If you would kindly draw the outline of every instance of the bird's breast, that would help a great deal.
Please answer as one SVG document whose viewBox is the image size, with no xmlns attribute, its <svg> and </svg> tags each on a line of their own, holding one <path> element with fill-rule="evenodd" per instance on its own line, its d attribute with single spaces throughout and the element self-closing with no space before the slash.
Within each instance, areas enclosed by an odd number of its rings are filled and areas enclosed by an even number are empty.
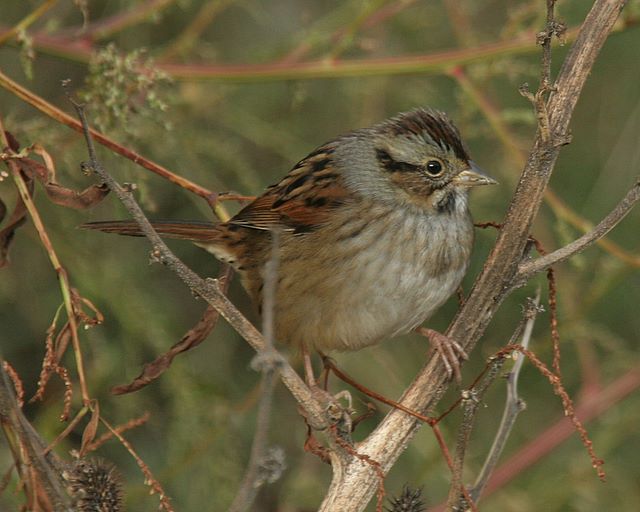
<svg viewBox="0 0 640 512">
<path fill-rule="evenodd" d="M 458 287 L 467 268 L 473 239 L 472 223 L 466 209 L 459 215 L 429 215 L 424 212 L 368 203 L 352 210 L 345 208 L 336 214 L 332 223 L 311 234 L 287 240 L 282 246 L 280 274 L 276 302 L 276 332 L 281 340 L 295 345 L 303 343 L 322 351 L 337 350 L 355 350 L 412 329 L 429 317 Z"/>
</svg>

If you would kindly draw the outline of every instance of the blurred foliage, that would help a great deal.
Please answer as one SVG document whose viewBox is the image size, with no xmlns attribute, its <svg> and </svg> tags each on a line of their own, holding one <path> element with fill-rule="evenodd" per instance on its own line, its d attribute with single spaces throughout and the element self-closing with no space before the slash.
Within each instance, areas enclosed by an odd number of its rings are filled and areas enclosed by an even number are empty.
<svg viewBox="0 0 640 512">
<path fill-rule="evenodd" d="M 88 24 L 75 2 L 61 1 L 0 48 L 0 69 L 56 106 L 71 111 L 59 81 L 70 78 L 73 88 L 88 90 L 89 114 L 112 138 L 211 190 L 257 194 L 316 146 L 338 134 L 416 106 L 427 105 L 447 111 L 459 126 L 475 160 L 503 185 L 473 194 L 472 207 L 476 220 L 502 220 L 535 129 L 531 107 L 516 89 L 522 82 L 537 82 L 539 56 L 532 37 L 544 21 L 544 1 L 312 1 L 308 0 L 136 2 L 118 0 L 86 2 Z M 164 377 L 133 395 L 112 396 L 108 389 L 136 377 L 142 365 L 177 341 L 197 320 L 204 308 L 170 272 L 158 265 L 148 265 L 149 247 L 144 240 L 113 237 L 74 229 L 84 221 L 124 217 L 125 212 L 113 196 L 89 211 L 72 211 L 53 205 L 37 190 L 36 203 L 71 282 L 105 314 L 106 323 L 81 334 L 90 391 L 112 424 L 124 423 L 148 409 L 150 422 L 125 434 L 165 487 L 177 510 L 226 510 L 241 480 L 253 437 L 259 376 L 249 367 L 253 351 L 222 321 L 204 344 L 177 359 Z M 607 41 L 578 104 L 572 124 L 573 143 L 562 151 L 550 186 L 573 212 L 595 223 L 607 213 L 631 185 L 640 168 L 640 88 L 638 2 L 631 2 L 626 21 Z M 576 399 L 598 390 L 638 366 L 640 275 L 638 268 L 596 245 L 557 269 L 564 383 Z M 605 459 L 608 483 L 599 483 L 576 435 L 481 502 L 481 508 L 494 511 L 634 510 L 640 507 L 637 413 L 640 399 L 637 390 L 587 424 L 599 456 Z M 19 229 L 0 283 L 0 353 L 18 369 L 30 397 L 35 391 L 44 349 L 45 332 L 62 300 L 55 274 L 31 224 Z M 341 78 L 237 81 L 183 76 L 168 83 L 153 68 L 171 63 L 241 64 L 426 55 L 523 37 L 530 39 L 530 50 L 482 59 L 463 67 L 471 88 L 446 71 Z M 287 469 L 280 480 L 263 488 L 253 511 L 315 511 L 330 481 L 331 469 L 303 450 L 306 430 L 292 397 L 280 386 L 276 392 L 270 439 L 285 451 Z M 61 183 L 80 190 L 93 181 L 78 170 L 87 153 L 80 136 L 46 117 L 5 90 L 0 90 L 0 113 L 7 128 L 26 146 L 38 142 L 53 155 Z M 397 397 L 425 361 L 426 341 L 406 336 L 357 353 L 337 355 L 337 363 L 359 381 L 390 397 Z M 144 208 L 155 218 L 210 219 L 211 213 L 205 202 L 100 147 L 101 162 L 121 181 L 136 182 Z M 388 493 L 398 495 L 404 484 L 422 488 L 428 505 L 437 504 L 447 496 L 449 474 L 431 431 L 423 427 L 386 479 Z M 562 416 L 562 407 L 545 380 L 528 364 L 521 376 L 521 393 L 529 406 L 516 423 L 505 459 Z M 523 300 L 546 282 L 542 276 L 505 302 L 464 371 L 466 384 L 482 370 L 486 358 L 506 343 L 519 319 Z M 480 414 L 470 448 L 466 477 L 472 481 L 494 436 L 504 399 L 504 384 L 496 382 Z M 98 451 L 123 472 L 128 510 L 144 511 L 158 508 L 133 460 L 115 440 Z M 44 402 L 25 405 L 26 414 L 49 442 L 66 427 L 58 421 L 64 388 L 54 376 Z M 548 207 L 543 207 L 533 233 L 551 250 L 579 236 L 582 231 Z M 638 259 L 640 211 L 636 209 L 608 237 Z M 202 275 L 215 276 L 219 266 L 209 255 L 191 246 L 173 242 L 177 254 Z M 478 231 L 473 265 L 463 285 L 468 291 L 496 235 L 490 230 Z M 4 2 L 0 34 L 26 17 L 39 2 Z M 545 361 L 551 358 L 548 315 L 540 315 L 531 348 Z M 590 2 L 569 0 L 559 3 L 559 15 L 572 29 L 584 18 Z M 14 480 L 0 496 L 0 509 L 17 511 L 22 498 Z M 498 135 L 473 90 L 486 99 L 506 129 L 508 140 Z M 238 283 L 233 283 L 229 297 L 255 321 L 256 317 Z M 453 299 L 428 324 L 443 330 L 457 309 Z M 446 438 L 453 444 L 460 413 L 455 412 L 440 425 Z M 15 202 L 16 190 L 11 179 L 0 182 L 0 196 L 7 206 Z M 62 457 L 80 445 L 80 427 L 56 449 Z M 366 436 L 383 416 L 385 407 L 357 428 L 356 439 Z M 13 462 L 0 441 L 0 470 L 3 474 Z M 557 69 L 568 48 L 555 45 L 553 69 Z M 459 393 L 452 388 L 441 403 L 442 411 Z M 356 406 L 362 413 L 366 399 L 354 393 Z M 68 46 L 46 44 L 64 35 Z M 332 379 L 333 392 L 346 387 Z M 72 354 L 64 363 L 73 370 Z"/>
<path fill-rule="evenodd" d="M 86 89 L 81 91 L 80 98 L 86 103 L 92 105 L 92 122 L 103 132 L 111 132 L 119 128 L 130 134 L 134 133 L 131 125 L 142 120 L 142 128 L 148 121 L 148 117 L 157 122 L 162 122 L 165 130 L 171 130 L 171 124 L 164 114 L 169 106 L 162 98 L 164 87 L 170 79 L 167 74 L 154 67 L 153 62 L 144 58 L 145 49 L 136 49 L 125 55 L 121 54 L 112 42 L 105 47 L 92 55 L 88 68 L 89 73 L 85 79 Z"/>
</svg>

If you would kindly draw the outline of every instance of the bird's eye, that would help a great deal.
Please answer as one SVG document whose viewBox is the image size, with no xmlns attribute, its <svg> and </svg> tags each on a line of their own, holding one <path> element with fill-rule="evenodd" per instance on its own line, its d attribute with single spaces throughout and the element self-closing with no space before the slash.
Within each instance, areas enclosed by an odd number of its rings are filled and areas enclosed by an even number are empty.
<svg viewBox="0 0 640 512">
<path fill-rule="evenodd" d="M 426 165 L 426 169 L 427 173 L 433 176 L 435 176 L 439 175 L 442 171 L 442 164 L 440 161 L 436 160 L 429 160 Z"/>
</svg>

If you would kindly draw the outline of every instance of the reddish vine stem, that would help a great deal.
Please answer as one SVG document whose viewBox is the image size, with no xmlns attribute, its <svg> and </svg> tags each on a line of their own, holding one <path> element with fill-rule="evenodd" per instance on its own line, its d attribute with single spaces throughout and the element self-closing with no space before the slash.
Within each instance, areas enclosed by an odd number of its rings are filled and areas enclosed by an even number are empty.
<svg viewBox="0 0 640 512">
<path fill-rule="evenodd" d="M 551 370 L 531 351 L 519 345 L 515 344 L 506 346 L 495 355 L 501 357 L 512 352 L 517 351 L 525 355 L 545 378 L 549 381 L 553 388 L 555 394 L 561 398 L 565 415 L 570 419 L 579 435 L 583 444 L 587 450 L 593 466 L 597 473 L 601 481 L 606 481 L 606 474 L 602 468 L 604 461 L 596 456 L 590 439 L 586 430 L 581 421 L 577 418 L 573 402 L 566 391 L 563 385 L 560 377 Z"/>
</svg>

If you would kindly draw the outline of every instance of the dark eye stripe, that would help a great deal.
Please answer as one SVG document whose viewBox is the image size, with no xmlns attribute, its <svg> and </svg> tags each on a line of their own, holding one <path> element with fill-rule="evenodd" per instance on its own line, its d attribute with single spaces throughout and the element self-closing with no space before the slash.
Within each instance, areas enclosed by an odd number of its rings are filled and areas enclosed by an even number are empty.
<svg viewBox="0 0 640 512">
<path fill-rule="evenodd" d="M 376 149 L 376 156 L 385 171 L 392 173 L 399 172 L 416 172 L 420 171 L 420 166 L 414 165 L 404 162 L 397 161 L 393 159 L 387 151 L 380 149 Z"/>
</svg>

